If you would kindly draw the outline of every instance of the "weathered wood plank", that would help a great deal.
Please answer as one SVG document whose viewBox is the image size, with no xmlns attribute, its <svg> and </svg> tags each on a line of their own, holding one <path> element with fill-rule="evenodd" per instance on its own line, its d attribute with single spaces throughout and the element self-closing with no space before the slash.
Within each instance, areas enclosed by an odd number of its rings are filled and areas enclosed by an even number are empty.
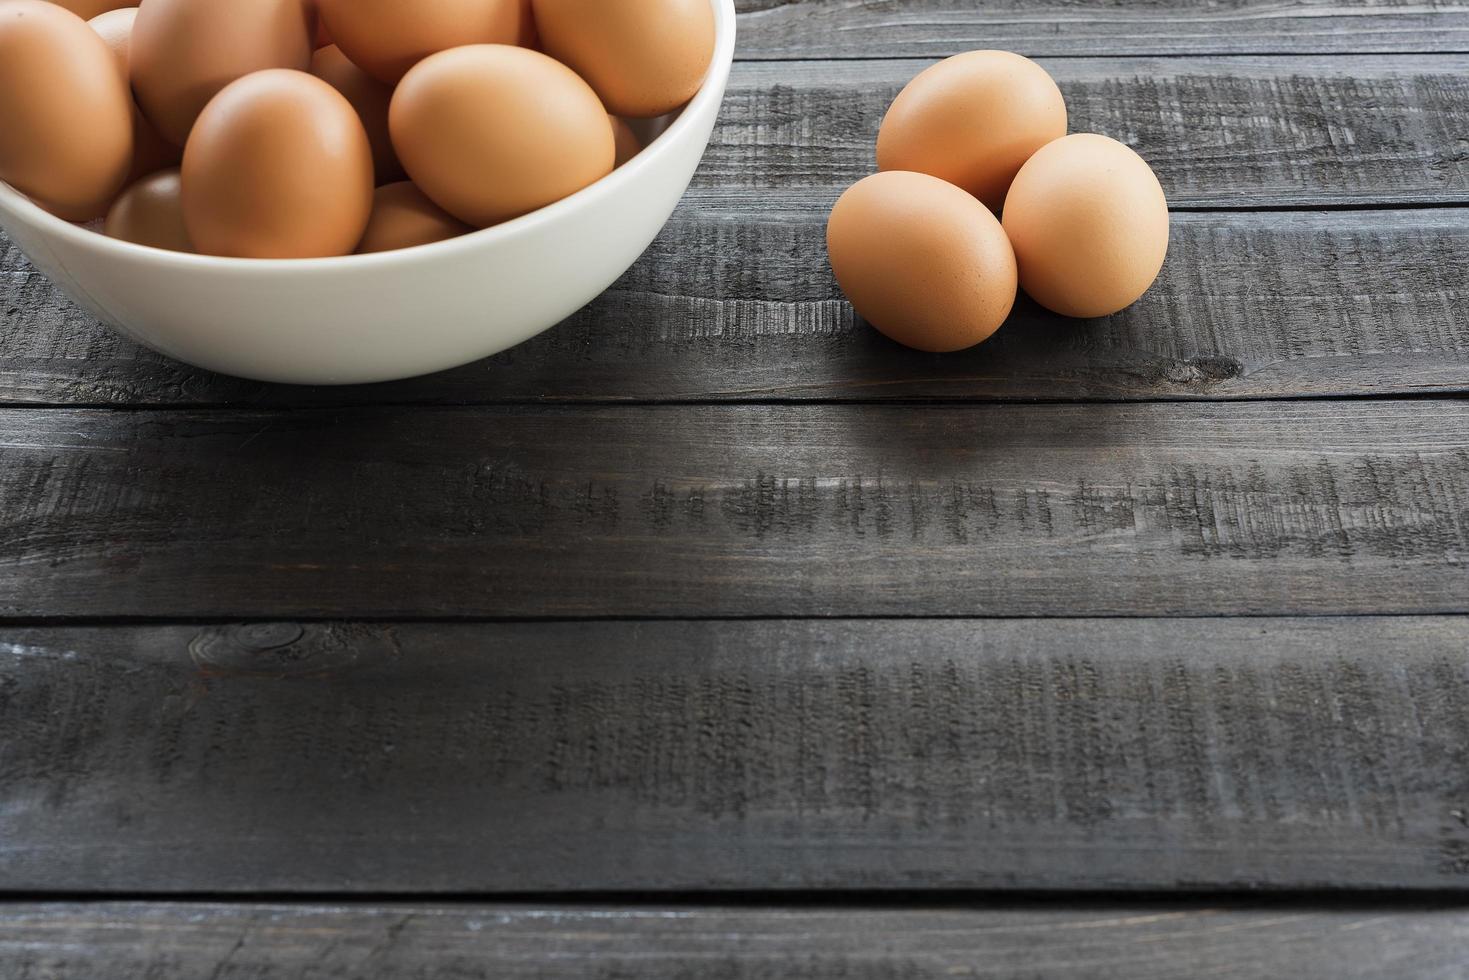
<svg viewBox="0 0 1469 980">
<path fill-rule="evenodd" d="M 1123 55 L 1156 54 L 1464 51 L 1469 48 L 1469 8 L 1461 3 L 1408 0 L 1113 0 L 1079 3 L 1059 0 L 903 0 L 736 0 L 739 19 L 739 55 L 746 58 L 783 58 L 905 56 L 940 56 L 976 48 L 1005 48 L 1035 55 Z"/>
<path fill-rule="evenodd" d="M 28 890 L 416 892 L 873 888 L 1136 889 L 1466 888 L 1469 874 L 1469 617 L 1332 619 L 810 621 L 200 626 L 9 629 L 0 634 L 0 888 Z"/>
<path fill-rule="evenodd" d="M 942 358 L 903 351 L 854 321 L 827 268 L 823 233 L 826 210 L 841 186 L 871 169 L 872 135 L 889 97 L 921 61 L 740 66 L 708 156 L 688 201 L 654 247 L 612 292 L 554 331 L 497 358 L 428 379 L 364 389 L 296 389 L 256 385 L 192 371 L 113 336 L 69 305 L 8 246 L 0 245 L 0 402 L 191 405 L 791 398 L 1031 398 L 1064 399 L 1261 397 L 1461 390 L 1469 383 L 1469 212 L 1449 209 L 1386 213 L 1176 215 L 1174 248 L 1163 279 L 1141 304 L 1119 316 L 1087 324 L 1058 319 L 1025 304 L 998 339 L 972 352 Z M 1426 58 L 1061 60 L 1050 63 L 1067 91 L 1076 124 L 1131 139 L 1152 157 L 1176 202 L 1194 206 L 1466 200 L 1469 194 L 1464 133 L 1469 131 L 1469 58 Z"/>
<path fill-rule="evenodd" d="M 1469 202 L 1469 54 L 1435 56 L 1158 58 L 1042 60 L 1064 91 L 1072 131 L 1107 133 L 1130 143 L 1151 162 L 1174 206 L 1240 208 L 1358 204 Z M 875 169 L 874 145 L 878 127 L 893 97 L 932 59 L 744 64 L 736 68 L 718 126 L 695 182 L 695 199 L 724 203 L 745 189 L 752 208 L 768 198 L 767 190 L 827 188 L 834 193 Z M 814 206 L 826 207 L 829 195 L 814 195 Z"/>
<path fill-rule="evenodd" d="M 687 206 L 617 287 L 563 325 L 505 354 L 450 372 L 398 384 L 340 389 L 260 385 L 193 370 L 113 336 L 63 300 L 36 273 L 21 273 L 2 287 L 11 306 L 0 334 L 0 401 L 58 404 L 294 406 L 378 403 L 533 403 L 539 401 L 1010 399 L 1089 400 L 1262 398 L 1464 391 L 1469 385 L 1469 211 L 1351 212 L 1315 214 L 1175 215 L 1169 263 L 1152 291 L 1127 312 L 1099 321 L 1058 318 L 1025 301 L 993 341 L 951 356 L 903 350 L 853 318 L 826 265 L 823 217 L 805 212 L 750 214 Z"/>
<path fill-rule="evenodd" d="M 0 617 L 224 616 L 367 616 L 1129 615 L 1464 612 L 1469 604 L 1469 400 L 1042 406 L 703 406 L 193 413 L 10 409 L 0 448 Z"/>
<path fill-rule="evenodd" d="M 462 980 L 568 980 L 598 978 L 765 980 L 793 977 L 827 980 L 987 978 L 991 980 L 1171 980 L 1202 977 L 1320 980 L 1453 980 L 1463 975 L 1463 950 L 1469 943 L 1469 912 L 1449 906 L 1332 907 L 1129 904 L 1107 907 L 1058 902 L 1007 909 L 986 907 L 860 909 L 573 905 L 424 905 L 32 904 L 0 907 L 0 971 L 29 980 L 100 976 L 179 980 L 226 976 L 232 980 L 401 980 L 446 976 Z"/>
</svg>

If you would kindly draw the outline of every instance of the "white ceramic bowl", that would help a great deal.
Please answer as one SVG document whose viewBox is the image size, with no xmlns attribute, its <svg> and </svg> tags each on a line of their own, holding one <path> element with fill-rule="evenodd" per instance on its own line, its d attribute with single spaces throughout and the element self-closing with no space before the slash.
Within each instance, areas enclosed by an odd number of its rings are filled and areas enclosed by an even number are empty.
<svg viewBox="0 0 1469 980">
<path fill-rule="evenodd" d="M 308 260 L 248 260 L 180 254 L 121 242 L 55 218 L 0 181 L 0 225 L 32 262 L 73 300 L 122 334 L 169 356 L 203 368 L 257 380 L 310 384 L 366 383 L 415 376 L 471 362 L 513 346 L 557 324 L 605 290 L 635 262 L 665 224 L 691 180 L 708 143 L 731 69 L 736 33 L 733 0 L 710 0 L 716 10 L 717 40 L 714 62 L 700 91 L 642 153 L 604 179 L 562 201 L 518 219 L 450 241 L 390 253 Z"/>
</svg>

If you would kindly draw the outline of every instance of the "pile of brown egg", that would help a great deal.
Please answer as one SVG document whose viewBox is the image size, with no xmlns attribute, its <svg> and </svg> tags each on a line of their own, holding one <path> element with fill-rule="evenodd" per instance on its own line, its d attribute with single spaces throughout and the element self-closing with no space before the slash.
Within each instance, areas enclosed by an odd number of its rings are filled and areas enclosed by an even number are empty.
<svg viewBox="0 0 1469 980">
<path fill-rule="evenodd" d="M 75 222 L 103 221 L 105 234 L 157 248 L 248 258 L 303 258 L 389 250 L 438 241 L 524 215 L 568 196 L 603 177 L 641 149 L 629 120 L 663 116 L 687 102 L 700 87 L 713 56 L 715 25 L 708 0 L 130 0 L 0 0 L 0 178 L 58 217 Z"/>
<path fill-rule="evenodd" d="M 1068 116 L 1062 93 L 1044 68 L 1013 52 L 982 50 L 954 56 L 921 72 L 896 96 L 881 125 L 875 149 L 879 171 L 848 189 L 836 203 L 828 224 L 828 252 L 837 281 L 861 316 L 891 339 L 921 350 L 940 352 L 967 348 L 988 339 L 1006 320 L 1021 288 L 1043 307 L 1070 317 L 1098 317 L 1118 312 L 1140 298 L 1160 273 L 1169 243 L 1169 214 L 1164 192 L 1149 165 L 1127 145 L 1100 134 L 1067 134 Z"/>
</svg>

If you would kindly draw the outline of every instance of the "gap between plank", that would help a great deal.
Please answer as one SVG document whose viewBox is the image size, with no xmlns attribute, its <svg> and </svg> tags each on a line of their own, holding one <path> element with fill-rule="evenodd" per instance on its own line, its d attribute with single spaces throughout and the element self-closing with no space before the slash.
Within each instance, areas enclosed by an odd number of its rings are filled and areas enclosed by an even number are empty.
<svg viewBox="0 0 1469 980">
<path fill-rule="evenodd" d="M 944 408 L 1019 406 L 1129 406 L 1153 404 L 1240 404 L 1294 402 L 1333 402 L 1455 401 L 1469 399 L 1469 387 L 1454 387 L 1441 390 L 1369 393 L 1220 396 L 1157 396 L 1141 398 L 1102 399 L 945 397 L 911 398 L 814 397 L 810 398 L 733 396 L 671 399 L 562 398 L 535 398 L 450 402 L 382 402 L 369 399 L 325 405 L 260 405 L 249 403 L 209 403 L 189 404 L 155 403 L 120 404 L 0 401 L 0 411 L 70 411 L 121 414 L 194 413 L 204 415 L 254 414 L 259 415 L 299 415 L 312 412 L 339 414 L 358 411 L 409 411 L 420 412 L 518 408 L 560 409 L 570 411 L 594 408 L 629 409 L 647 408 L 860 406 L 882 408 L 921 407 Z"/>
<path fill-rule="evenodd" d="M 1329 212 L 1333 213 L 1441 210 L 1462 210 L 1469 207 L 1469 198 L 1440 202 L 1420 201 L 1369 203 L 1356 202 L 1324 203 L 1307 207 L 1290 204 L 1244 206 L 1216 205 L 1170 205 L 1170 213 L 1211 214 L 1292 213 L 1306 213 Z"/>
<path fill-rule="evenodd" d="M 630 908 L 820 908 L 953 910 L 1086 909 L 1153 906 L 1175 908 L 1185 903 L 1225 910 L 1276 908 L 1347 910 L 1391 906 L 1395 911 L 1469 909 L 1469 893 L 1450 889 L 1344 889 L 1340 891 L 1311 889 L 1251 892 L 1210 890 L 1122 891 L 1029 890 L 1013 892 L 981 890 L 862 890 L 834 889 L 638 892 L 570 891 L 548 892 L 172 892 L 108 891 L 84 892 L 0 892 L 0 907 L 23 904 L 112 904 L 116 903 L 297 906 L 325 904 L 347 907 L 368 907 L 392 904 L 594 907 L 614 905 Z"/>
<path fill-rule="evenodd" d="M 1270 57 L 1313 58 L 1359 58 L 1363 57 L 1404 58 L 1439 56 L 1447 57 L 1469 54 L 1469 49 L 1404 51 L 1386 50 L 1330 51 L 1289 50 L 1231 51 L 1201 51 L 1177 53 L 1137 52 L 1119 52 L 1044 54 L 1033 55 L 1036 61 L 1093 60 L 1099 61 L 1135 59 L 1162 60 L 1212 59 L 1246 59 Z M 736 57 L 733 64 L 775 64 L 799 62 L 814 64 L 848 62 L 915 61 L 940 59 L 950 56 L 940 53 L 926 54 L 894 54 L 811 57 Z"/>
<path fill-rule="evenodd" d="M 647 623 L 872 623 L 895 622 L 974 622 L 1133 621 L 1137 620 L 1274 622 L 1288 620 L 1421 619 L 1469 619 L 1469 609 L 1448 608 L 1429 611 L 1359 611 L 1305 612 L 1289 610 L 1264 614 L 1189 614 L 1185 615 L 1101 613 L 1014 615 L 934 614 L 895 615 L 789 615 L 767 614 L 733 615 L 624 615 L 554 616 L 412 615 L 296 616 L 244 614 L 236 616 L 118 615 L 14 617 L 0 616 L 0 631 L 11 629 L 191 627 L 274 624 L 449 625 L 467 626 Z"/>
</svg>

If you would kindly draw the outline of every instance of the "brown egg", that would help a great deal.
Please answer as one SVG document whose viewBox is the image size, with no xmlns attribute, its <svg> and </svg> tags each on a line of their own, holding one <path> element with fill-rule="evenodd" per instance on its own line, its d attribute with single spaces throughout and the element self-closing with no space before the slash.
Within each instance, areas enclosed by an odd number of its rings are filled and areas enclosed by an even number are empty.
<svg viewBox="0 0 1469 980">
<path fill-rule="evenodd" d="M 358 68 L 334 44 L 318 50 L 313 56 L 310 68 L 311 73 L 331 85 L 353 105 L 362 121 L 372 147 L 376 181 L 380 184 L 401 180 L 405 175 L 391 143 L 388 122 L 389 107 L 393 92 L 392 88 Z"/>
<path fill-rule="evenodd" d="M 182 252 L 194 252 L 184 223 L 181 200 L 181 182 L 179 169 L 169 169 L 156 172 L 132 184 L 117 199 L 107 214 L 104 231 L 108 236 L 142 245 Z"/>
<path fill-rule="evenodd" d="M 313 48 L 314 22 L 311 8 L 299 0 L 256 0 L 224 2 L 217 0 L 143 0 L 133 28 L 130 61 L 133 89 L 144 114 L 164 138 L 182 147 L 199 113 L 213 96 L 231 82 L 254 71 L 274 68 L 307 69 Z"/>
<path fill-rule="evenodd" d="M 181 160 L 182 149 L 163 139 L 134 103 L 132 110 L 134 142 L 133 163 L 127 181 L 131 183 L 144 176 L 166 168 L 176 167 Z M 136 8 L 129 7 L 113 10 L 99 15 L 88 22 L 91 27 L 106 42 L 116 58 L 122 73 L 127 79 L 129 70 L 129 44 L 132 28 L 137 12 Z"/>
<path fill-rule="evenodd" d="M 418 62 L 428 56 L 455 47 L 477 44 L 516 44 L 529 36 L 528 11 L 522 0 L 342 0 L 319 0 L 321 12 L 333 40 L 354 63 L 386 83 L 395 83 Z"/>
<path fill-rule="evenodd" d="M 126 76 L 128 69 L 128 58 L 129 44 L 132 28 L 137 12 L 137 7 L 121 7 L 103 13 L 89 19 L 88 24 L 106 43 Z"/>
<path fill-rule="evenodd" d="M 474 229 L 449 215 L 431 201 L 412 182 L 404 181 L 379 187 L 376 191 L 371 219 L 357 251 L 363 253 L 383 252 L 437 242 L 469 233 Z"/>
<path fill-rule="evenodd" d="M 1169 236 L 1169 215 L 1164 192 L 1149 165 L 1128 146 L 1107 137 L 1091 134 L 1074 134 L 1046 145 L 1029 160 L 1014 180 L 1005 203 L 1003 224 L 1016 252 L 1021 287 L 1036 301 L 1052 311 L 1074 317 L 1098 317 L 1120 311 L 1139 299 L 1159 274 L 1166 255 Z"/>
<path fill-rule="evenodd" d="M 51 0 L 49 1 L 76 14 L 83 19 L 90 19 L 111 10 L 134 6 L 137 0 Z"/>
<path fill-rule="evenodd" d="M 715 20 L 709 0 L 534 0 L 533 8 L 544 51 L 571 67 L 589 82 L 612 114 L 636 118 L 658 117 L 679 107 L 695 96 L 712 61 L 715 45 Z"/>
<path fill-rule="evenodd" d="M 640 153 L 643 147 L 640 139 L 627 121 L 617 116 L 609 116 L 614 134 L 615 153 L 614 168 L 619 167 Z"/>
<path fill-rule="evenodd" d="M 132 106 L 125 81 L 108 46 L 80 17 L 59 6 L 37 0 L 5 0 L 0 3 L 0 178 L 32 198 L 38 205 L 69 221 L 86 221 L 101 216 L 125 182 L 133 158 Z"/>
<path fill-rule="evenodd" d="M 444 209 L 469 224 L 482 228 L 530 212 L 574 193 L 611 172 L 615 157 L 614 137 L 606 113 L 593 91 L 571 70 L 547 56 L 525 48 L 502 45 L 475 45 L 444 51 L 419 63 L 405 76 L 396 91 L 390 109 L 390 129 L 401 163 L 418 187 Z"/>
<path fill-rule="evenodd" d="M 301 71 L 269 70 L 252 74 L 228 85 L 204 108 L 186 146 L 182 168 L 184 217 L 190 238 L 200 253 L 238 257 L 283 258 L 343 255 L 354 250 L 368 224 L 374 187 L 370 142 L 351 104 L 327 83 Z"/>
<path fill-rule="evenodd" d="M 827 228 L 829 257 L 836 279 L 858 313 L 893 341 L 924 351 L 945 352 L 966 348 L 986 340 L 1002 325 L 1012 309 L 1017 290 L 1016 259 L 997 218 L 971 195 L 944 181 L 919 173 L 892 171 L 871 175 L 848 189 L 835 204 Z"/>
<path fill-rule="evenodd" d="M 1022 165 L 1038 148 L 1066 134 L 1067 112 L 1061 93 L 1047 72 L 1031 60 L 1009 52 L 985 50 L 957 55 L 935 64 L 916 76 L 896 97 L 882 123 L 877 142 L 877 160 L 880 170 L 906 170 L 931 174 L 967 190 L 998 214 L 1009 185 Z"/>
</svg>

